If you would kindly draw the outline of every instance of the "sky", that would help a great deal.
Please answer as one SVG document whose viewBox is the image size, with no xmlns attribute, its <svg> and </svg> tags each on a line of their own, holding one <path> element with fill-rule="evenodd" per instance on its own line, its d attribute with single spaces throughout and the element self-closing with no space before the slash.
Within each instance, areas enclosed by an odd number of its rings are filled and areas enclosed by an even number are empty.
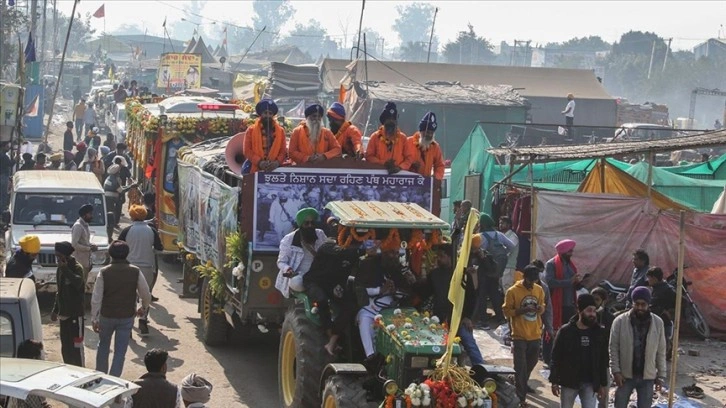
<svg viewBox="0 0 726 408">
<path fill-rule="evenodd" d="M 665 38 L 673 38 L 672 47 L 676 50 L 689 50 L 709 38 L 726 37 L 726 1 L 580 1 L 424 1 L 439 8 L 435 31 L 442 45 L 454 39 L 458 32 L 466 29 L 467 23 L 471 23 L 476 33 L 498 45 L 501 41 L 531 40 L 533 45 L 565 41 L 574 37 L 598 35 L 608 42 L 617 41 L 622 34 L 630 30 L 651 31 Z M 219 23 L 212 25 L 213 20 L 232 22 L 237 25 L 251 25 L 252 1 L 210 0 L 205 3 L 200 18 L 178 10 L 188 8 L 192 2 L 187 0 L 114 0 L 110 1 L 84 0 L 77 5 L 81 14 L 92 13 L 105 3 L 106 31 L 111 32 L 124 24 L 137 25 L 155 35 L 163 35 L 162 23 L 166 17 L 168 28 L 185 17 L 192 30 L 197 22 L 201 32 L 208 34 L 218 31 Z M 334 40 L 343 40 L 346 30 L 349 43 L 357 31 L 361 8 L 361 1 L 306 1 L 291 1 L 297 13 L 283 28 L 283 32 L 291 30 L 296 22 L 306 23 L 313 19 L 318 20 Z M 367 0 L 362 25 L 380 32 L 386 40 L 386 46 L 396 46 L 399 41 L 392 27 L 397 16 L 396 5 L 408 3 L 403 1 Z M 73 4 L 72 0 L 58 0 L 58 8 L 69 14 Z M 100 34 L 104 27 L 103 19 L 92 18 L 92 25 Z"/>
</svg>

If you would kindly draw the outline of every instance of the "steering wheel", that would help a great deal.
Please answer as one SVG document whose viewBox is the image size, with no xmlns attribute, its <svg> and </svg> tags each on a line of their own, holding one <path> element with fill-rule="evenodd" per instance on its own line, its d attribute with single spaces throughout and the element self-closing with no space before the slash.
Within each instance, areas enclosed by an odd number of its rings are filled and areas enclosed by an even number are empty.
<svg viewBox="0 0 726 408">
<path fill-rule="evenodd" d="M 33 218 L 37 215 L 45 214 L 44 213 L 44 211 L 40 209 L 32 209 L 24 208 L 20 210 L 18 217 L 19 219 L 23 220 L 23 222 L 33 221 Z"/>
</svg>

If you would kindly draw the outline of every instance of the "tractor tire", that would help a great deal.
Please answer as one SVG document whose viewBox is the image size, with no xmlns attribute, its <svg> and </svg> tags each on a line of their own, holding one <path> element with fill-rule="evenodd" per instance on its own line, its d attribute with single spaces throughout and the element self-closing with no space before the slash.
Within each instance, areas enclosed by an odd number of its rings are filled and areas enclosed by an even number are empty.
<svg viewBox="0 0 726 408">
<path fill-rule="evenodd" d="M 514 385 L 508 381 L 505 377 L 501 376 L 496 377 L 497 389 L 495 393 L 497 397 L 497 408 L 516 408 L 520 404 L 519 398 L 516 393 L 516 389 Z"/>
<path fill-rule="evenodd" d="M 367 401 L 367 392 L 363 387 L 361 377 L 346 375 L 331 375 L 326 381 L 322 399 L 322 408 L 373 408 L 379 406 L 374 402 Z"/>
<path fill-rule="evenodd" d="M 208 279 L 205 278 L 202 285 L 201 311 L 202 325 L 202 336 L 205 344 L 212 347 L 224 345 L 228 342 L 230 331 L 230 327 L 223 313 L 216 311 L 218 301 L 214 299 L 209 286 Z"/>
<path fill-rule="evenodd" d="M 306 408 L 320 406 L 321 401 L 320 390 L 320 379 L 325 366 L 333 360 L 325 351 L 324 346 L 327 342 L 327 338 L 322 329 L 308 319 L 304 309 L 301 305 L 293 305 L 286 313 L 281 332 L 278 360 L 278 383 L 280 406 L 286 408 Z"/>
</svg>

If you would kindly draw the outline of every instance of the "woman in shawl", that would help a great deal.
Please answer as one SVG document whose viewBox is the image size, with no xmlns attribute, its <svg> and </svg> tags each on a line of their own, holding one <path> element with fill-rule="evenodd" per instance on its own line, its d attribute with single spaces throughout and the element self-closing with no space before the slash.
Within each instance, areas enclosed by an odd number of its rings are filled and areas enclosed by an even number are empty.
<svg viewBox="0 0 726 408">
<path fill-rule="evenodd" d="M 86 151 L 86 155 L 78 170 L 94 173 L 99 180 L 100 183 L 103 183 L 103 176 L 105 172 L 105 167 L 102 161 L 99 159 L 97 150 L 94 148 L 88 148 Z"/>
</svg>

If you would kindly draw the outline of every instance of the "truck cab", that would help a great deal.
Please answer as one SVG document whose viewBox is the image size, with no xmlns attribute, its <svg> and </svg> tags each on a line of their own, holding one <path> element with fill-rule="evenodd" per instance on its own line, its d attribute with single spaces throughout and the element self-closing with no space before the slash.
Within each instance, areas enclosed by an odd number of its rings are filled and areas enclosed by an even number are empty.
<svg viewBox="0 0 726 408">
<path fill-rule="evenodd" d="M 13 178 L 13 188 L 9 207 L 10 227 L 5 234 L 6 250 L 6 258 L 9 259 L 19 247 L 19 240 L 26 235 L 37 235 L 41 242 L 41 249 L 33 265 L 33 272 L 39 289 L 55 292 L 56 288 L 56 273 L 57 265 L 53 249 L 56 242 L 66 241 L 72 242 L 71 229 L 78 217 L 78 210 L 87 203 L 94 206 L 93 220 L 89 224 L 91 243 L 96 245 L 99 249 L 90 255 L 93 266 L 86 283 L 86 292 L 91 294 L 98 272 L 98 268 L 109 262 L 108 249 L 107 219 L 103 188 L 94 174 L 89 172 L 72 171 L 28 170 L 17 172 Z"/>
</svg>

